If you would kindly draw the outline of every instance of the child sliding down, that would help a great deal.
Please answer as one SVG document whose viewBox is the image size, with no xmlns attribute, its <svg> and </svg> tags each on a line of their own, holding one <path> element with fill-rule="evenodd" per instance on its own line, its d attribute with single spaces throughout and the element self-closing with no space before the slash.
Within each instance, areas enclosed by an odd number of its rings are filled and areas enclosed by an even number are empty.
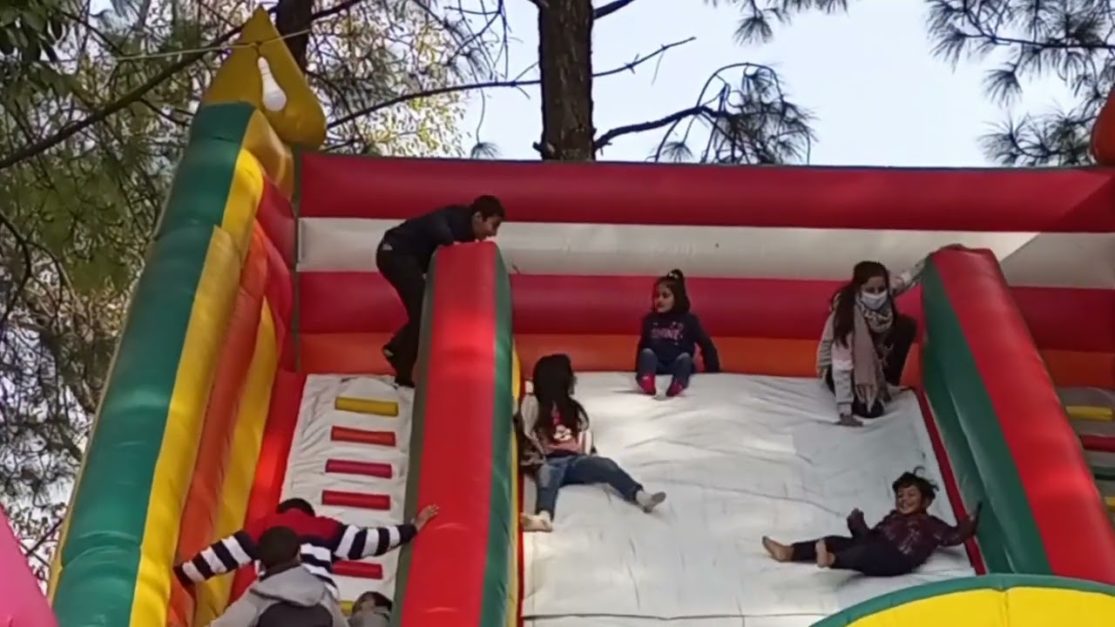
<svg viewBox="0 0 1115 627">
<path fill-rule="evenodd" d="M 715 346 L 695 315 L 691 313 L 683 273 L 676 269 L 656 280 L 651 311 L 644 318 L 637 352 L 636 373 L 637 383 L 643 392 L 652 396 L 657 393 L 655 374 L 671 374 L 672 379 L 666 394 L 670 397 L 680 394 L 688 385 L 690 376 L 696 371 L 694 360 L 696 346 L 700 347 L 706 372 L 719 372 L 720 367 Z"/>
<path fill-rule="evenodd" d="M 870 576 L 896 576 L 908 574 L 926 562 L 938 547 L 959 545 L 974 535 L 978 523 L 979 505 L 971 518 L 953 527 L 926 512 L 936 495 L 936 487 L 929 479 L 907 471 L 892 484 L 895 497 L 895 509 L 873 528 L 869 529 L 860 510 L 854 509 L 846 520 L 852 537 L 832 536 L 785 545 L 767 537 L 762 538 L 763 546 L 773 559 L 782 562 L 815 562 L 818 567 L 854 570 Z"/>
<path fill-rule="evenodd" d="M 537 500 L 534 515 L 523 514 L 521 520 L 524 531 L 552 531 L 554 513 L 559 489 L 565 485 L 609 484 L 626 500 L 636 504 L 648 513 L 665 500 L 665 492 L 648 493 L 613 460 L 596 455 L 592 444 L 588 418 L 583 407 L 572 396 L 575 380 L 570 358 L 562 353 L 540 358 L 533 369 L 533 395 L 524 397 L 520 410 L 523 465 L 536 468 Z"/>
</svg>

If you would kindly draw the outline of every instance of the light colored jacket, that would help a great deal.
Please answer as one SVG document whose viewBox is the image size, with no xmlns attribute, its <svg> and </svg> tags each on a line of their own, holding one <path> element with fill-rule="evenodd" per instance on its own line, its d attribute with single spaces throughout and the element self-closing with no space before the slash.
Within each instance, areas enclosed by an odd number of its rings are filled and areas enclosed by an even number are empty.
<svg viewBox="0 0 1115 627">
<path fill-rule="evenodd" d="M 230 605 L 223 615 L 209 625 L 212 627 L 256 627 L 263 612 L 275 604 L 283 602 L 304 607 L 323 606 L 333 616 L 333 627 L 348 627 L 348 623 L 336 601 L 322 580 L 312 574 L 302 566 L 296 566 L 260 580 L 253 584 L 242 597 Z"/>
</svg>

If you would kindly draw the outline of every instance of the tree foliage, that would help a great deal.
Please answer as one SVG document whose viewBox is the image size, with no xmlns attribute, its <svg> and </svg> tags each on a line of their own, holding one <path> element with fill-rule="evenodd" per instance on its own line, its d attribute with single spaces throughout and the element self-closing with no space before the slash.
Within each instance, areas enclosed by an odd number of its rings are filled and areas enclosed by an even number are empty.
<svg viewBox="0 0 1115 627">
<path fill-rule="evenodd" d="M 1115 81 L 1115 46 L 1110 39 L 1115 29 L 1115 6 L 1108 0 L 930 0 L 930 31 L 938 55 L 954 63 L 967 58 L 990 61 L 996 65 L 986 73 L 985 86 L 988 96 L 1004 104 L 1016 102 L 1030 79 L 1057 80 L 1070 89 L 1076 100 L 1069 108 L 1045 113 L 1029 113 L 1005 122 L 982 140 L 987 155 L 1005 165 L 1078 165 L 1090 162 L 1089 143 L 1091 129 L 1100 109 Z"/>
<path fill-rule="evenodd" d="M 140 269 L 201 91 L 210 81 L 225 49 L 256 3 L 246 0 L 23 0 L 0 8 L 0 42 L 15 42 L 0 55 L 0 223 L 0 498 L 29 550 L 33 567 L 45 566 L 90 423 L 103 387 L 134 280 Z M 409 0 L 336 0 L 317 8 L 307 51 L 307 71 L 335 123 L 328 134 L 329 149 L 348 152 L 417 155 L 460 153 L 457 126 L 463 111 L 461 92 L 450 89 L 437 97 L 415 98 L 414 93 L 457 86 L 477 64 L 476 49 L 489 45 L 485 34 L 471 41 L 440 16 Z"/>
</svg>

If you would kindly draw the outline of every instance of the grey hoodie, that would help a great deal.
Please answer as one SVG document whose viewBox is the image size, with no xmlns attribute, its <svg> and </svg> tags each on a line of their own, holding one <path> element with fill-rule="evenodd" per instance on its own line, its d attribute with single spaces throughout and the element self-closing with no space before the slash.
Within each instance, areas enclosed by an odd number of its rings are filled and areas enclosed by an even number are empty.
<svg viewBox="0 0 1115 627">
<path fill-rule="evenodd" d="M 333 616 L 333 627 L 347 627 L 347 622 L 337 603 L 322 580 L 316 577 L 300 565 L 264 578 L 252 585 L 242 597 L 228 607 L 225 613 L 215 621 L 209 627 L 255 627 L 264 611 L 276 603 L 283 602 L 303 607 L 324 606 Z"/>
</svg>

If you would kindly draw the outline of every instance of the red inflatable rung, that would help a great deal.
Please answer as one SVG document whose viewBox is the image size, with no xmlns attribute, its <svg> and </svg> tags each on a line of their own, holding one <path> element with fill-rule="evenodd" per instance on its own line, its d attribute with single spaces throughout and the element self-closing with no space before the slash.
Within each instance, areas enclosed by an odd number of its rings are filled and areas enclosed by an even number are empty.
<svg viewBox="0 0 1115 627">
<path fill-rule="evenodd" d="M 331 430 L 331 440 L 338 442 L 345 442 L 394 447 L 396 444 L 396 437 L 394 432 L 390 431 L 378 431 L 368 430 L 346 427 L 334 426 Z"/>
<path fill-rule="evenodd" d="M 384 574 L 382 565 L 377 563 L 362 562 L 356 561 L 343 561 L 335 564 L 333 570 L 334 574 L 338 576 L 378 580 L 383 579 Z"/>
<path fill-rule="evenodd" d="M 348 474 L 368 476 L 389 479 L 393 477 L 393 469 L 391 465 L 387 463 L 373 462 L 364 462 L 348 460 L 331 459 L 327 461 L 325 469 L 327 473 Z"/>
<path fill-rule="evenodd" d="M 322 494 L 322 503 L 327 506 L 348 507 L 377 510 L 389 510 L 391 502 L 390 496 L 383 494 L 372 494 L 340 491 L 326 490 Z"/>
</svg>

